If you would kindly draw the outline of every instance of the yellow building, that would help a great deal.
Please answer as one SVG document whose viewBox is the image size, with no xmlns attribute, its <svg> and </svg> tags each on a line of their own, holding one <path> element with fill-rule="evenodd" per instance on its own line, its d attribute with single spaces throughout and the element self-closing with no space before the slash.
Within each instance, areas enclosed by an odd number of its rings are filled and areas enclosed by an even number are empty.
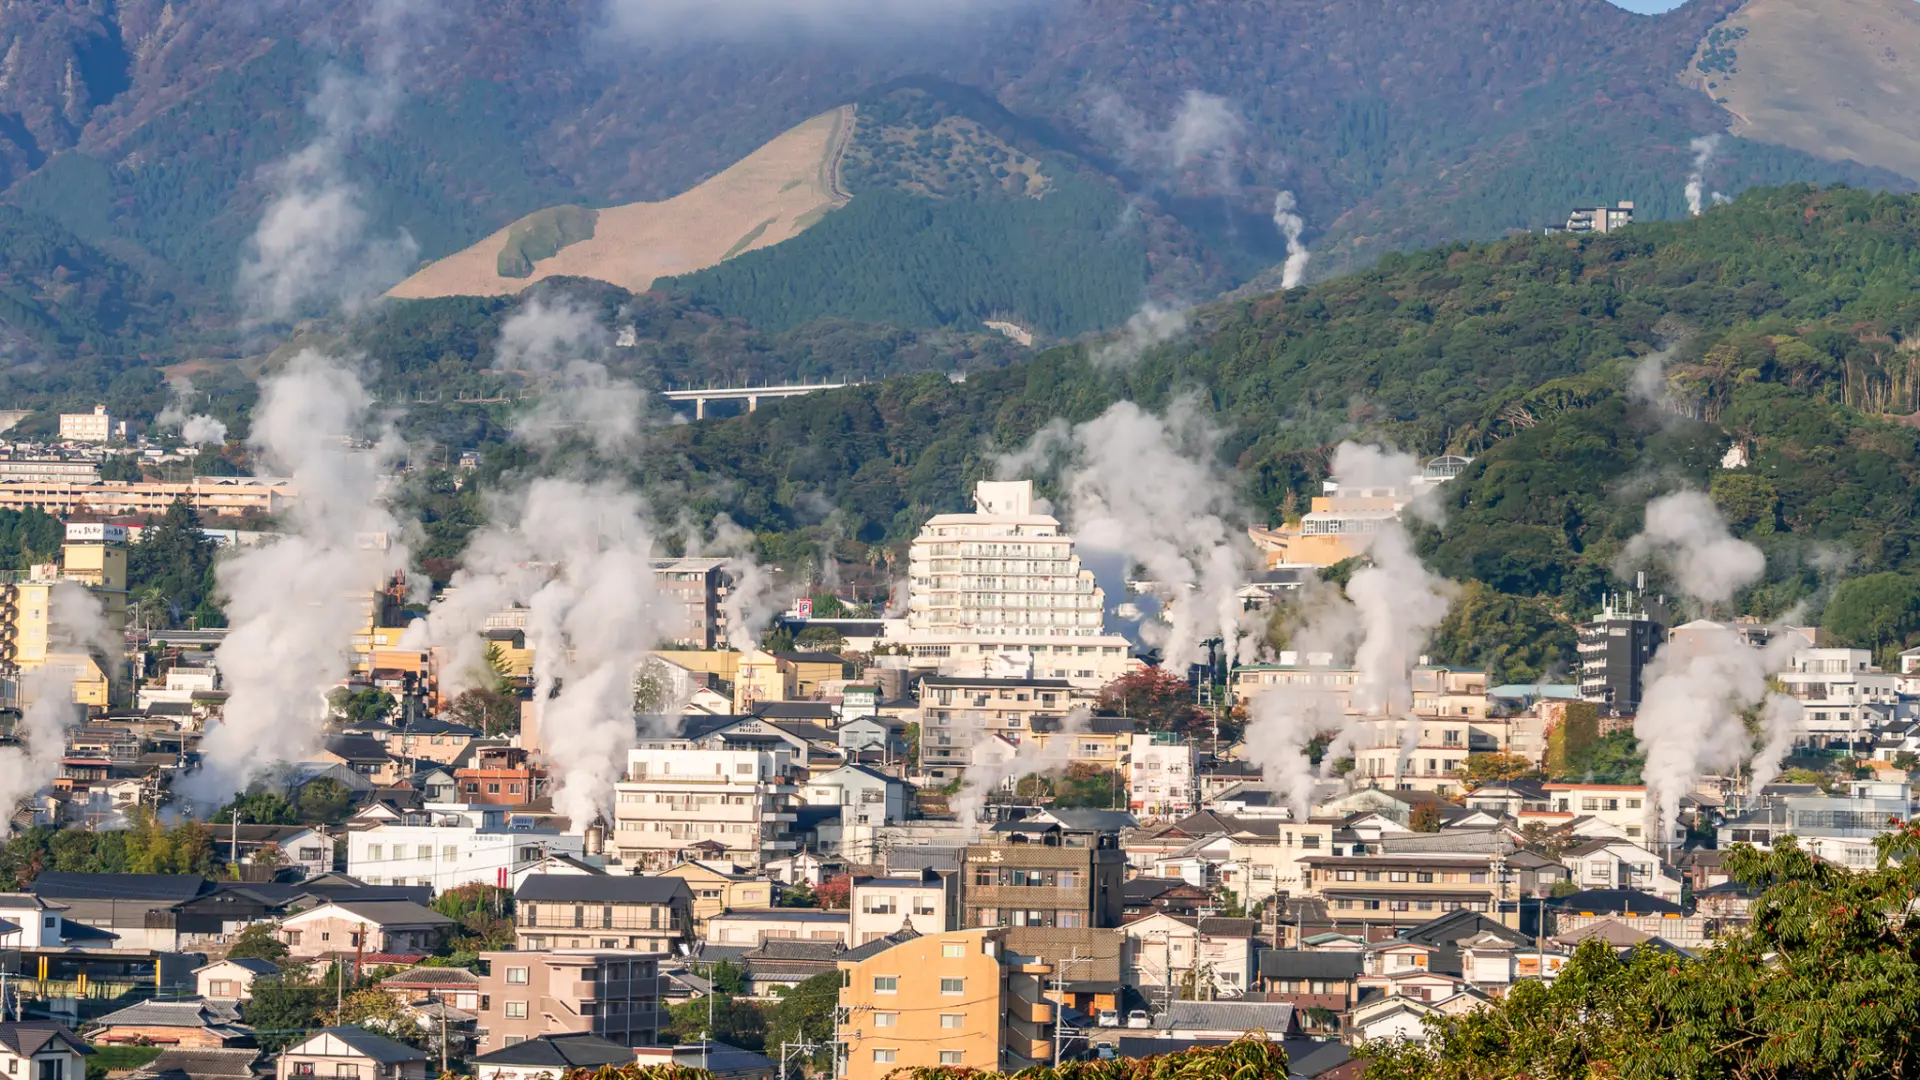
<svg viewBox="0 0 1920 1080">
<path fill-rule="evenodd" d="M 68 523 L 61 564 L 41 564 L 0 584 L 0 666 L 19 672 L 31 672 L 51 665 L 70 669 L 74 676 L 74 702 L 105 709 L 110 703 L 112 682 L 124 660 L 124 649 L 105 656 L 92 656 L 86 642 L 65 641 L 73 629 L 54 626 L 53 597 L 55 587 L 66 581 L 86 587 L 99 602 L 109 636 L 117 642 L 124 635 L 127 617 L 127 556 L 125 527 L 95 523 Z"/>
<path fill-rule="evenodd" d="M 757 649 L 740 655 L 734 681 L 734 711 L 739 714 L 752 713 L 757 705 L 769 702 L 781 702 L 791 700 L 796 696 L 797 682 L 793 666 L 784 662 L 772 654 Z"/>
<path fill-rule="evenodd" d="M 841 954 L 840 1022 L 835 1035 L 845 1080 L 879 1080 L 898 1069 L 953 1066 L 1010 1072 L 1051 1063 L 1055 1006 L 1044 995 L 1052 966 L 1009 952 L 1003 928 L 986 928 L 921 935 L 905 927 L 898 932 Z"/>
<path fill-rule="evenodd" d="M 704 937 L 708 918 L 729 911 L 773 908 L 771 881 L 744 873 L 730 864 L 687 861 L 660 872 L 658 877 L 677 878 L 686 882 L 693 896 L 692 911 L 695 935 Z"/>
</svg>

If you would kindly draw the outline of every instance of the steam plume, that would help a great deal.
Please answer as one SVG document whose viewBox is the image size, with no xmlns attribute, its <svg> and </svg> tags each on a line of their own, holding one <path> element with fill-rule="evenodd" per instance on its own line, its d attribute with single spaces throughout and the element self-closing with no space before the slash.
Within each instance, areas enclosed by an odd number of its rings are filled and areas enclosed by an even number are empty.
<svg viewBox="0 0 1920 1080">
<path fill-rule="evenodd" d="M 1097 99 L 1093 108 L 1092 122 L 1115 142 L 1123 159 L 1132 167 L 1155 178 L 1163 186 L 1172 190 L 1189 190 L 1195 187 L 1190 176 L 1197 171 L 1205 176 L 1205 186 L 1219 193 L 1237 189 L 1235 173 L 1247 125 L 1226 99 L 1200 90 L 1187 90 L 1165 127 L 1156 127 L 1139 112 L 1113 95 Z"/>
<path fill-rule="evenodd" d="M 1292 289 L 1302 284 L 1311 254 L 1301 240 L 1305 222 L 1297 211 L 1295 198 L 1291 191 L 1283 190 L 1276 194 L 1273 209 L 1273 222 L 1286 242 L 1287 254 L 1282 273 L 1282 289 Z"/>
<path fill-rule="evenodd" d="M 168 380 L 171 396 L 169 403 L 155 418 L 156 427 L 179 427 L 183 440 L 191 445 L 222 444 L 226 441 L 227 429 L 223 422 L 213 417 L 192 412 L 195 390 L 190 378 L 183 376 Z"/>
<path fill-rule="evenodd" d="M 1100 344 L 1090 354 L 1091 363 L 1100 368 L 1126 368 L 1137 362 L 1147 350 L 1175 339 L 1185 333 L 1188 323 L 1185 309 L 1163 307 L 1148 300 L 1126 323 L 1118 337 Z"/>
<path fill-rule="evenodd" d="M 283 372 L 265 381 L 248 440 L 269 473 L 291 476 L 299 495 L 283 515 L 281 532 L 270 544 L 238 549 L 220 563 L 217 573 L 231 627 L 214 657 L 231 691 L 221 719 L 202 741 L 203 766 L 178 788 L 204 810 L 220 805 L 278 762 L 300 761 L 317 744 L 326 716 L 325 695 L 348 670 L 352 635 L 365 623 L 376 593 L 407 563 L 397 520 L 375 497 L 384 468 L 400 450 L 396 439 L 368 447 L 353 440 L 368 425 L 371 400 L 355 375 L 309 349 L 296 356 Z"/>
<path fill-rule="evenodd" d="M 1739 713 L 1763 702 L 1769 673 L 1780 668 L 1805 643 L 1795 635 L 1777 634 L 1764 650 L 1748 646 L 1726 625 L 1701 621 L 1680 628 L 1648 667 L 1648 685 L 1635 720 L 1634 732 L 1647 757 L 1643 776 L 1664 837 L 1671 837 L 1678 819 L 1680 803 L 1706 771 L 1732 771 L 1754 751 Z M 1712 608 L 1727 605 L 1738 591 L 1761 578 L 1765 568 L 1764 555 L 1752 545 L 1732 537 L 1709 496 L 1687 489 L 1649 501 L 1644 530 L 1630 541 L 1618 569 L 1624 574 L 1650 562 L 1662 563 L 1678 589 L 1697 604 Z"/>
<path fill-rule="evenodd" d="M 25 706 L 16 733 L 17 745 L 0 748 L 0 839 L 11 831 L 13 815 L 21 802 L 57 780 L 67 748 L 67 732 L 81 718 L 81 709 L 72 701 L 74 685 L 83 668 L 80 654 L 91 655 L 111 682 L 115 677 L 125 646 L 112 632 L 98 598 L 78 582 L 62 581 L 50 590 L 50 650 L 45 664 L 24 673 L 19 681 Z"/>
<path fill-rule="evenodd" d="M 1084 706 L 1075 706 L 1063 717 L 1060 728 L 1048 738 L 1044 747 L 1030 747 L 1025 740 L 1013 754 L 992 754 L 976 752 L 972 754 L 959 791 L 952 800 L 952 808 L 958 820 L 969 825 L 977 824 L 989 798 L 1004 785 L 1029 776 L 1041 775 L 1066 768 L 1071 761 L 1074 736 L 1090 729 L 1091 712 Z M 973 733 L 976 751 L 990 737 L 977 727 Z"/>
<path fill-rule="evenodd" d="M 1801 702 L 1789 695 L 1770 692 L 1765 699 L 1761 714 L 1764 741 L 1752 760 L 1751 790 L 1757 794 L 1779 775 L 1781 762 L 1787 757 L 1803 730 L 1805 710 Z"/>
<path fill-rule="evenodd" d="M 721 514 L 714 521 L 714 543 L 717 553 L 727 558 L 727 572 L 731 580 L 727 597 L 722 601 L 722 613 L 727 622 L 729 646 L 740 653 L 758 649 L 763 636 L 791 598 L 788 591 L 777 589 L 771 574 L 754 556 L 755 536 L 733 522 L 729 516 Z"/>
<path fill-rule="evenodd" d="M 1629 541 L 1618 569 L 1623 578 L 1635 570 L 1656 562 L 1664 565 L 1684 594 L 1712 609 L 1728 604 L 1737 591 L 1757 581 L 1765 571 L 1765 557 L 1759 548 L 1733 537 L 1709 495 L 1696 490 L 1683 490 L 1653 499 L 1647 504 L 1644 529 Z"/>
<path fill-rule="evenodd" d="M 1352 751 L 1364 733 L 1392 724 L 1404 739 L 1398 766 L 1404 768 L 1409 739 L 1417 742 L 1419 725 L 1407 723 L 1412 707 L 1411 673 L 1433 632 L 1446 615 L 1458 587 L 1428 570 L 1415 552 L 1410 535 L 1397 520 L 1386 522 L 1366 552 L 1369 563 L 1350 577 L 1344 600 L 1336 595 L 1309 595 L 1293 639 L 1301 655 L 1339 662 L 1350 653 L 1356 679 L 1345 703 L 1325 684 L 1271 689 L 1254 698 L 1246 741 L 1249 758 L 1259 763 L 1298 819 L 1305 817 L 1314 787 L 1305 748 L 1316 735 L 1334 734 L 1323 758 L 1323 773 L 1334 761 Z M 1333 477 L 1343 489 L 1393 489 L 1412 495 L 1420 469 L 1415 457 L 1385 448 L 1348 442 L 1335 449 Z M 1414 496 L 1404 511 L 1431 517 L 1432 503 Z"/>
<path fill-rule="evenodd" d="M 1069 429 L 1063 424 L 1049 424 L 1021 451 L 1002 463 L 1002 473 L 1032 470 L 1059 451 L 1070 458 L 1064 473 L 1070 522 L 1087 563 L 1107 579 L 1101 582 L 1111 603 L 1125 596 L 1125 568 L 1137 564 L 1154 583 L 1163 610 L 1140 625 L 1141 639 L 1160 648 L 1169 670 L 1180 671 L 1205 657 L 1205 639 L 1220 638 L 1231 656 L 1242 636 L 1242 612 L 1236 591 L 1256 563 L 1245 537 L 1227 523 L 1239 510 L 1231 482 L 1217 460 L 1220 433 L 1190 397 L 1171 404 L 1164 416 L 1154 416 L 1130 402 L 1118 402 L 1097 418 Z"/>
<path fill-rule="evenodd" d="M 651 650 L 672 633 L 679 610 L 659 595 L 651 563 L 656 544 L 645 501 L 619 479 L 542 476 L 494 499 L 487 525 L 474 533 L 449 590 L 429 613 L 425 635 L 448 653 L 443 678 L 473 678 L 484 650 L 477 636 L 488 613 L 513 604 L 528 608 L 528 641 L 535 653 L 537 748 L 558 779 L 553 806 L 581 828 L 611 806 L 613 783 L 621 776 L 636 738 L 635 685 Z M 613 379 L 597 358 L 609 338 L 589 313 L 570 304 L 532 301 L 503 325 L 495 366 L 521 371 L 539 381 L 542 398 L 514 428 L 517 439 L 544 452 L 543 463 L 551 468 L 561 445 L 581 445 L 606 458 L 632 453 L 640 436 L 641 397 L 637 389 Z"/>
<path fill-rule="evenodd" d="M 1685 196 L 1690 215 L 1696 216 L 1702 213 L 1708 198 L 1706 194 L 1705 173 L 1719 144 L 1720 134 L 1712 134 L 1692 139 L 1689 145 L 1693 155 L 1692 167 L 1685 186 Z M 1710 197 L 1712 203 L 1718 204 L 1728 201 L 1725 195 L 1716 191 Z"/>
<path fill-rule="evenodd" d="M 345 173 L 345 161 L 357 137 L 386 129 L 403 97 L 401 74 L 427 6 L 417 0 L 374 0 L 366 28 L 375 44 L 364 75 L 329 68 L 307 112 L 320 124 L 320 134 L 301 150 L 262 170 L 261 178 L 273 193 L 241 260 L 238 289 L 254 319 L 282 320 L 329 303 L 356 310 L 405 275 L 418 259 L 418 244 L 403 230 L 391 237 L 370 236 L 371 217 L 360 189 Z"/>
</svg>

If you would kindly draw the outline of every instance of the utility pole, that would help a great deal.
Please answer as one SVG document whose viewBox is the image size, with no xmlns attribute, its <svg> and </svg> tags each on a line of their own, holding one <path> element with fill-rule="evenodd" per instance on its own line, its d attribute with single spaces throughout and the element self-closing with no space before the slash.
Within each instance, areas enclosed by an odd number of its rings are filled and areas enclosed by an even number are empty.
<svg viewBox="0 0 1920 1080">
<path fill-rule="evenodd" d="M 441 1073 L 444 1077 L 448 1072 L 448 1048 L 447 1005 L 444 1001 L 440 1001 L 440 1055 Z"/>
</svg>

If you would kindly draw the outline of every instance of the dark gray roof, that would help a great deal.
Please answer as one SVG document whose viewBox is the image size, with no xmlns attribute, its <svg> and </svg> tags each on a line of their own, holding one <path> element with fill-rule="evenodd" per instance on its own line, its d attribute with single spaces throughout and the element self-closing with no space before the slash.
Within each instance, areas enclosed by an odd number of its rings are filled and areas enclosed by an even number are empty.
<svg viewBox="0 0 1920 1080">
<path fill-rule="evenodd" d="M 118 874 L 45 871 L 38 875 L 30 887 L 36 896 L 65 900 L 91 899 L 156 901 L 166 903 L 177 903 L 192 899 L 208 889 L 208 880 L 198 875 Z"/>
<path fill-rule="evenodd" d="M 80 1054 L 93 1054 L 93 1050 L 62 1024 L 48 1021 L 8 1023 L 0 1023 L 0 1044 L 20 1057 L 29 1058 L 36 1052 L 56 1040 L 61 1041 Z"/>
<path fill-rule="evenodd" d="M 402 987 L 429 986 L 475 987 L 479 984 L 478 976 L 464 967 L 418 966 L 386 977 L 378 984 L 383 987 L 390 986 Z"/>
<path fill-rule="evenodd" d="M 325 1028 L 315 1032 L 304 1041 L 311 1041 L 322 1035 L 332 1035 L 348 1045 L 360 1054 L 382 1064 L 396 1064 L 409 1061 L 426 1061 L 426 1056 L 423 1052 L 384 1037 L 362 1028 L 353 1026 L 342 1026 Z M 296 1055 L 297 1046 L 288 1048 L 287 1053 Z"/>
<path fill-rule="evenodd" d="M 91 1024 L 103 1027 L 136 1026 L 211 1030 L 237 1036 L 246 1034 L 245 1030 L 234 1026 L 238 1018 L 237 1010 L 229 1003 L 193 999 L 171 1002 L 143 1001 L 97 1018 Z"/>
<path fill-rule="evenodd" d="M 349 735 L 331 737 L 323 742 L 324 749 L 346 761 L 388 761 L 391 756 L 385 746 L 377 740 L 369 737 Z"/>
<path fill-rule="evenodd" d="M 908 923 L 904 923 L 900 930 L 841 953 L 836 959 L 843 961 L 863 961 L 905 942 L 917 939 L 921 935 Z"/>
<path fill-rule="evenodd" d="M 754 715 L 771 720 L 797 719 L 802 720 L 829 719 L 837 717 L 837 711 L 831 703 L 800 701 L 796 702 L 768 702 L 760 704 L 754 711 Z"/>
<path fill-rule="evenodd" d="M 1601 889 L 1585 891 L 1546 901 L 1563 913 L 1610 915 L 1628 914 L 1632 915 L 1683 914 L 1684 908 L 1649 893 L 1627 889 Z"/>
<path fill-rule="evenodd" d="M 515 1045 L 506 1046 L 475 1058 L 473 1064 L 483 1066 L 518 1066 L 555 1069 L 558 1073 L 577 1068 L 595 1069 L 604 1065 L 632 1064 L 635 1059 L 634 1051 L 627 1046 L 587 1033 L 541 1035 Z"/>
<path fill-rule="evenodd" d="M 1222 1001 L 1217 1002 L 1176 1001 L 1168 1003 L 1166 1010 L 1154 1019 L 1154 1028 L 1164 1030 L 1201 1029 L 1230 1029 L 1240 1031 L 1264 1030 L 1271 1035 L 1282 1035 L 1293 1027 L 1293 1005 L 1286 1003 Z"/>
<path fill-rule="evenodd" d="M 166 1048 L 156 1058 L 132 1074 L 136 1078 L 162 1080 L 251 1080 L 255 1065 L 262 1053 L 259 1048 Z"/>
<path fill-rule="evenodd" d="M 1274 979 L 1336 980 L 1357 978 L 1364 965 L 1363 955 L 1358 952 L 1333 951 L 1276 950 L 1270 949 L 1261 952 L 1259 958 L 1259 973 L 1263 978 Z"/>
<path fill-rule="evenodd" d="M 775 653 L 776 658 L 790 662 L 805 663 L 819 663 L 846 664 L 845 658 L 835 653 L 819 651 L 791 651 Z"/>
<path fill-rule="evenodd" d="M 691 900 L 691 893 L 685 881 L 674 878 L 628 875 L 538 874 L 527 876 L 515 893 L 516 901 L 551 902 L 669 904 L 679 899 Z"/>
</svg>

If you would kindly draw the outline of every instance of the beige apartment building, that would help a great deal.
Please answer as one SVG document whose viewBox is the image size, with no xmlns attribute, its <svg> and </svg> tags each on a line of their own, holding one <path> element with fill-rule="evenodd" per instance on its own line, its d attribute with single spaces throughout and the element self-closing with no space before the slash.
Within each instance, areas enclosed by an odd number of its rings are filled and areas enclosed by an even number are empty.
<svg viewBox="0 0 1920 1080">
<path fill-rule="evenodd" d="M 651 563 L 656 588 L 681 611 L 681 619 L 668 625 L 668 638 L 676 643 L 699 649 L 712 649 L 726 645 L 727 635 L 724 602 L 731 585 L 724 558 L 657 558 Z"/>
<path fill-rule="evenodd" d="M 679 880 L 685 883 L 690 892 L 694 936 L 704 936 L 708 918 L 731 910 L 769 908 L 773 906 L 773 885 L 768 879 L 749 874 L 730 864 L 699 861 L 685 861 L 660 872 L 658 878 Z"/>
<path fill-rule="evenodd" d="M 1031 481 L 981 482 L 975 486 L 975 512 L 932 516 L 910 546 L 907 629 L 901 639 L 917 664 L 953 671 L 958 667 L 982 672 L 1002 658 L 1026 666 L 1035 677 L 1064 679 L 1094 689 L 1132 667 L 1127 640 L 1105 631 L 1105 594 L 1074 550 L 1074 542 L 1053 516 L 1035 512 Z"/>
<path fill-rule="evenodd" d="M 248 477 L 202 477 L 180 482 L 101 481 L 96 483 L 15 481 L 0 483 L 0 508 L 22 510 L 31 507 L 59 515 L 78 513 L 142 516 L 163 514 L 175 500 L 184 500 L 202 514 L 226 517 L 278 513 L 298 495 L 291 479 Z"/>
<path fill-rule="evenodd" d="M 765 860 L 783 857 L 798 847 L 789 832 L 796 813 L 791 751 L 717 750 L 644 747 L 629 751 L 627 779 L 616 783 L 615 827 L 611 842 L 620 861 L 629 868 L 666 869 L 690 854 L 721 859 L 755 869 Z"/>
<path fill-rule="evenodd" d="M 78 522 L 66 524 L 61 565 L 42 564 L 22 573 L 0 575 L 0 666 L 28 672 L 50 665 L 74 671 L 73 701 L 99 709 L 110 705 L 113 684 L 123 667 L 124 656 L 89 653 L 84 644 L 56 638 L 53 622 L 53 599 L 56 588 L 65 581 L 85 587 L 100 604 L 110 633 L 116 638 L 124 632 L 127 614 L 127 532 L 123 526 Z"/>
<path fill-rule="evenodd" d="M 921 682 L 921 768 L 936 780 L 950 780 L 963 776 L 974 746 L 997 734 L 1017 745 L 1034 736 L 1037 724 L 1042 742 L 1058 737 L 1062 719 L 1075 701 L 1075 689 L 1069 680 L 1051 679 L 930 676 Z"/>
<path fill-rule="evenodd" d="M 656 1044 L 661 1020 L 657 955 L 621 950 L 570 950 L 490 952 L 479 954 L 488 971 L 481 976 L 477 1050 L 482 1054 L 544 1035 L 587 1033 L 629 1046 Z"/>
<path fill-rule="evenodd" d="M 1045 998 L 1046 981 L 1053 967 L 1015 954 L 1006 946 L 1004 930 L 980 929 L 920 935 L 908 931 L 852 949 L 838 959 L 843 978 L 836 1038 L 843 1080 L 880 1080 L 899 1069 L 946 1066 L 1010 1072 L 1051 1063 L 1055 1006 Z"/>
<path fill-rule="evenodd" d="M 1492 856 L 1410 853 L 1311 857 L 1300 860 L 1310 868 L 1310 889 L 1325 899 L 1329 913 L 1336 925 L 1414 926 L 1451 911 L 1476 911 L 1497 919 L 1512 918 L 1498 914 L 1501 887 Z"/>
<path fill-rule="evenodd" d="M 64 441 L 105 443 L 115 438 L 124 436 L 125 423 L 116 426 L 105 404 L 97 404 L 89 413 L 59 414 L 58 424 L 59 438 Z"/>
</svg>

